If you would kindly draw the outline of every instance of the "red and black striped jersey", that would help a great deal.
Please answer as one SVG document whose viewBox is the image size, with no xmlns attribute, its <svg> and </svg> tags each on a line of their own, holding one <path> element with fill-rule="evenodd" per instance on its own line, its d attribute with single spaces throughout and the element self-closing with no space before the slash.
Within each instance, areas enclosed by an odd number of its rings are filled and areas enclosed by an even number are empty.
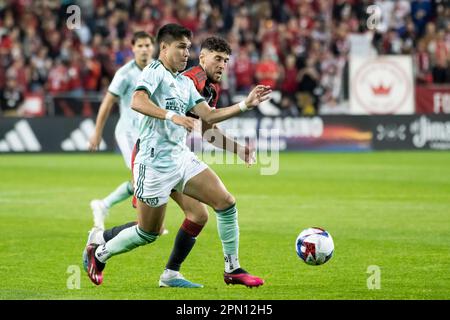
<svg viewBox="0 0 450 320">
<path fill-rule="evenodd" d="M 208 80 L 206 73 L 200 65 L 197 65 L 183 72 L 183 76 L 184 75 L 192 79 L 197 90 L 205 99 L 211 108 L 216 108 L 219 97 L 220 91 L 220 87 L 219 85 Z"/>
</svg>

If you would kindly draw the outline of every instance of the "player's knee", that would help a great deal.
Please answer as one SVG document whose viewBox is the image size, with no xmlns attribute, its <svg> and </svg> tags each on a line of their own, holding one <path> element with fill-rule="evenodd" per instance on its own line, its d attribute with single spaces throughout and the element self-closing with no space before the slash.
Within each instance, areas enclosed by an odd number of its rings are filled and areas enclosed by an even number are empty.
<svg viewBox="0 0 450 320">
<path fill-rule="evenodd" d="M 214 207 L 215 210 L 223 210 L 229 208 L 234 205 L 236 201 L 234 197 L 230 193 L 226 193 L 216 204 Z"/>
<path fill-rule="evenodd" d="M 205 210 L 201 210 L 195 211 L 185 210 L 185 215 L 187 219 L 200 225 L 204 225 L 207 223 L 209 216 L 208 212 L 205 207 Z"/>
<path fill-rule="evenodd" d="M 157 240 L 159 236 L 159 232 L 146 231 L 141 228 L 142 227 L 136 226 L 136 232 L 138 236 L 136 239 L 137 240 L 135 244 L 138 246 L 141 246 L 152 243 Z"/>
<path fill-rule="evenodd" d="M 197 224 L 204 225 L 207 223 L 209 215 L 207 211 L 208 210 L 202 210 L 198 215 L 197 214 L 196 221 L 194 220 Z"/>
</svg>

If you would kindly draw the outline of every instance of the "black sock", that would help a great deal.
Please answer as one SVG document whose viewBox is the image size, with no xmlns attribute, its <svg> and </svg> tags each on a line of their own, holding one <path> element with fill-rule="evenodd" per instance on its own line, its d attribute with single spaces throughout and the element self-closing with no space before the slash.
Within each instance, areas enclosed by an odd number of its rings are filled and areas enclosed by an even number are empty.
<svg viewBox="0 0 450 320">
<path fill-rule="evenodd" d="M 130 222 L 126 224 L 114 227 L 110 229 L 105 230 L 103 233 L 103 237 L 105 241 L 106 242 L 107 242 L 115 237 L 121 231 L 125 229 L 133 226 L 137 224 L 137 223 L 135 220 L 134 222 Z"/>
<path fill-rule="evenodd" d="M 230 273 L 231 274 L 236 274 L 245 273 L 249 273 L 247 272 L 243 269 L 241 268 L 239 268 Z"/>
<path fill-rule="evenodd" d="M 174 246 L 167 264 L 166 269 L 174 270 L 175 271 L 179 271 L 182 264 L 192 249 L 196 241 L 196 237 L 200 232 L 203 226 L 195 223 L 187 219 L 185 219 L 176 236 Z"/>
<path fill-rule="evenodd" d="M 181 270 L 180 269 L 181 265 L 192 249 L 196 241 L 196 238 L 192 236 L 182 229 L 180 228 L 177 234 L 175 241 L 174 247 L 171 253 L 170 257 L 166 266 L 166 269 L 177 271 Z"/>
</svg>

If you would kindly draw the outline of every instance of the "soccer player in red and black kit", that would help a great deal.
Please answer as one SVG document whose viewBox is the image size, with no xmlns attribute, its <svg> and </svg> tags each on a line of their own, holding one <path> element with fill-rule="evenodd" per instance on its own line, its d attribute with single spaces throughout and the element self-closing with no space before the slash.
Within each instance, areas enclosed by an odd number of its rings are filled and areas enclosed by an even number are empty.
<svg viewBox="0 0 450 320">
<path fill-rule="evenodd" d="M 171 196 L 185 213 L 185 218 L 177 234 L 172 252 L 159 282 L 160 287 L 174 287 L 197 288 L 203 286 L 185 279 L 179 271 L 183 262 L 194 246 L 197 237 L 208 220 L 208 211 L 205 205 L 197 200 L 173 190 Z M 201 45 L 200 64 L 187 70 L 183 74 L 191 79 L 199 93 L 203 96 L 210 107 L 216 108 L 219 99 L 220 89 L 220 82 L 231 53 L 231 48 L 224 39 L 217 37 L 208 37 Z M 250 287 L 256 287 L 261 285 L 265 282 L 260 278 L 250 274 L 240 267 L 238 257 L 239 231 L 236 215 L 217 214 L 217 220 L 219 236 L 222 241 L 225 263 L 224 281 L 228 284 L 241 284 Z M 236 154 L 249 165 L 254 162 L 254 151 L 247 146 L 243 146 L 225 136 L 216 126 L 202 121 L 202 136 L 214 145 Z M 109 241 L 122 230 L 135 224 L 135 221 L 128 224 L 107 230 L 98 235 L 91 235 L 91 240 L 98 243 Z M 197 117 L 192 114 L 188 116 Z M 232 229 L 230 233 L 230 224 Z"/>
</svg>

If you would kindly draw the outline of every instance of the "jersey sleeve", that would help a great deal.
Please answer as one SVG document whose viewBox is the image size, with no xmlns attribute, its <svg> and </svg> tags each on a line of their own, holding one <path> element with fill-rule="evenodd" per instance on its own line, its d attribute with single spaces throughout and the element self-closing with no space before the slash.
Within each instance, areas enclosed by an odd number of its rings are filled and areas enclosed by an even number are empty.
<svg viewBox="0 0 450 320">
<path fill-rule="evenodd" d="M 162 68 L 158 67 L 154 68 L 153 64 L 148 65 L 141 73 L 137 82 L 136 86 L 135 91 L 140 90 L 145 90 L 149 96 L 152 96 L 159 85 L 163 78 Z"/>
<path fill-rule="evenodd" d="M 188 78 L 189 94 L 189 99 L 188 106 L 186 112 L 190 111 L 192 108 L 201 102 L 206 100 L 199 94 L 193 82 L 189 79 Z"/>
<path fill-rule="evenodd" d="M 125 95 L 127 89 L 129 84 L 127 79 L 122 72 L 117 72 L 113 78 L 108 88 L 108 91 L 114 95 L 118 97 Z"/>
</svg>

